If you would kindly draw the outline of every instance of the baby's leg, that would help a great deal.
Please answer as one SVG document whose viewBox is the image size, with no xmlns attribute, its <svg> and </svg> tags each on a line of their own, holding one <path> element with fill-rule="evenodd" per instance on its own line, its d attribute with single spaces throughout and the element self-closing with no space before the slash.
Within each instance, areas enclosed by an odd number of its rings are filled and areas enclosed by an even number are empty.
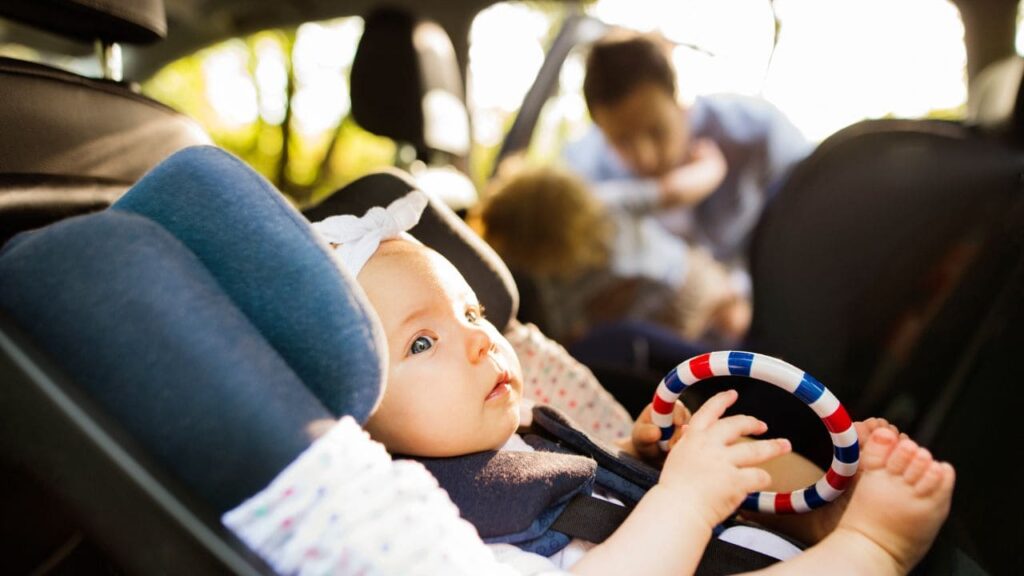
<svg viewBox="0 0 1024 576">
<path fill-rule="evenodd" d="M 899 437 L 890 429 L 883 427 L 874 430 L 865 446 L 861 461 L 862 470 L 857 487 L 836 529 L 821 542 L 790 561 L 774 565 L 762 572 L 766 574 L 809 574 L 834 573 L 893 575 L 906 574 L 925 554 L 949 511 L 955 474 L 951 465 L 934 461 L 930 453 L 909 439 Z"/>
</svg>

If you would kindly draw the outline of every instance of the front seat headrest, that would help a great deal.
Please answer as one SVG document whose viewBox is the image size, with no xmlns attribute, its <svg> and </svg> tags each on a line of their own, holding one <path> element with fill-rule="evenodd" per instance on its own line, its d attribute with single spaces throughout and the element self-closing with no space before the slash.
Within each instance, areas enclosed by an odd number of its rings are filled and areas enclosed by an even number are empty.
<svg viewBox="0 0 1024 576">
<path fill-rule="evenodd" d="M 438 24 L 417 18 L 405 11 L 392 8 L 381 8 L 368 15 L 351 69 L 350 88 L 353 118 L 363 128 L 375 134 L 413 145 L 421 159 L 427 159 L 430 152 L 439 151 L 459 157 L 467 156 L 470 148 L 468 113 L 465 106 L 461 72 L 449 35 Z"/>
<path fill-rule="evenodd" d="M 166 17 L 162 0 L 35 0 L 22 2 L 10 1 L 0 3 L 0 15 L 16 20 L 40 29 L 87 42 L 91 42 L 98 39 L 106 42 L 136 44 L 148 44 L 164 38 L 167 32 Z"/>
</svg>

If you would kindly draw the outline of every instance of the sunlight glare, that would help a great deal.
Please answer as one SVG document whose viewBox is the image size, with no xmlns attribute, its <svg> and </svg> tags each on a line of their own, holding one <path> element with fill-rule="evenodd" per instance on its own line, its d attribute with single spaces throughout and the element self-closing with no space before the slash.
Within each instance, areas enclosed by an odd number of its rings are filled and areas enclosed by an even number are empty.
<svg viewBox="0 0 1024 576">
<path fill-rule="evenodd" d="M 215 119 L 228 128 L 237 128 L 250 124 L 257 119 L 258 109 L 256 89 L 247 71 L 248 52 L 242 41 L 230 41 L 211 53 L 203 62 L 203 72 L 206 89 L 206 97 L 215 112 Z"/>
<path fill-rule="evenodd" d="M 294 70 L 297 86 L 293 100 L 293 112 L 296 129 L 305 136 L 315 136 L 336 126 L 351 108 L 347 76 L 354 56 L 357 39 L 362 33 L 363 24 L 361 19 L 355 18 L 322 23 L 305 23 L 297 30 L 293 56 Z"/>
<path fill-rule="evenodd" d="M 544 15 L 523 5 L 505 3 L 496 5 L 482 11 L 474 20 L 470 35 L 470 43 L 467 99 L 474 112 L 474 138 L 480 144 L 487 146 L 496 144 L 504 135 L 504 118 L 519 107 L 544 59 L 549 23 Z"/>
<path fill-rule="evenodd" d="M 809 138 L 819 140 L 842 127 L 865 118 L 896 117 L 920 117 L 933 110 L 962 106 L 966 98 L 965 66 L 966 56 L 963 44 L 963 27 L 957 11 L 951 3 L 931 0 L 863 0 L 856 2 L 841 0 L 820 0 L 808 3 L 795 0 L 778 0 L 776 4 L 782 26 L 774 64 L 763 94 L 788 114 Z M 906 33 L 908 29 L 916 31 L 909 41 Z"/>
<path fill-rule="evenodd" d="M 258 87 L 259 99 L 259 113 L 265 122 L 272 125 L 279 125 L 284 121 L 286 106 L 286 89 L 287 82 L 286 63 L 280 44 L 268 38 L 264 37 L 257 40 L 255 50 L 257 57 L 257 62 L 255 70 L 255 81 Z"/>
</svg>

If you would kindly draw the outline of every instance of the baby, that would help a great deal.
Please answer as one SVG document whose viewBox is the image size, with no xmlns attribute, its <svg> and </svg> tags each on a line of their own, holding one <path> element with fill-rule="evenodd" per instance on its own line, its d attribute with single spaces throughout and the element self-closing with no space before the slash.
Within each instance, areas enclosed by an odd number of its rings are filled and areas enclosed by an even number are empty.
<svg viewBox="0 0 1024 576">
<path fill-rule="evenodd" d="M 740 340 L 750 325 L 751 305 L 731 271 L 704 250 L 689 246 L 685 240 L 667 231 L 652 213 L 609 209 L 582 179 L 567 171 L 551 167 L 514 169 L 511 175 L 500 177 L 479 212 L 479 226 L 483 236 L 512 268 L 530 275 L 537 283 L 544 301 L 545 325 L 553 327 L 552 336 L 565 342 L 586 329 L 588 323 L 626 318 L 651 321 L 672 328 L 687 340 L 718 339 L 729 343 Z"/>
<path fill-rule="evenodd" d="M 317 227 L 336 248 L 341 261 L 358 279 L 383 325 L 389 355 L 387 383 L 382 403 L 367 423 L 368 432 L 393 453 L 432 458 L 457 458 L 518 445 L 523 379 L 518 359 L 501 333 L 488 322 L 474 292 L 455 267 L 442 256 L 399 231 L 411 228 L 426 202 L 416 191 L 385 209 L 374 208 L 365 218 L 338 217 L 321 222 Z M 598 546 L 574 542 L 581 553 L 572 557 L 569 568 L 576 573 L 611 574 L 692 574 L 718 525 L 731 516 L 748 492 L 772 488 L 772 476 L 757 466 L 789 453 L 787 440 L 741 440 L 764 432 L 767 426 L 751 416 L 722 416 L 737 397 L 734 391 L 712 396 L 691 418 L 681 406 L 676 409 L 678 429 L 656 485 L 647 490 L 619 528 Z M 812 574 L 843 569 L 852 574 L 905 574 L 927 550 L 948 511 L 954 480 L 952 466 L 934 461 L 929 453 L 879 421 L 859 425 L 865 445 L 853 495 L 831 506 L 828 534 L 812 547 L 790 559 L 766 568 L 765 572 Z M 657 440 L 646 412 L 637 422 L 626 445 L 633 454 L 650 455 Z"/>
</svg>

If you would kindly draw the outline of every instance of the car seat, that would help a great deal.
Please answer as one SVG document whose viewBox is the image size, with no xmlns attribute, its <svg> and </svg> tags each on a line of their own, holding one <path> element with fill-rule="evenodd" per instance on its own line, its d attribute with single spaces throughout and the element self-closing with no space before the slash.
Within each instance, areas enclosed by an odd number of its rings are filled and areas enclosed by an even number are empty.
<svg viewBox="0 0 1024 576">
<path fill-rule="evenodd" d="M 877 120 L 858 123 L 830 137 L 796 169 L 765 212 L 753 238 L 751 258 L 754 313 L 749 339 L 752 347 L 795 363 L 825 382 L 860 417 L 879 408 L 897 383 L 893 379 L 893 362 L 901 362 L 911 351 L 922 326 L 940 309 L 959 280 L 971 277 L 967 270 L 981 252 L 996 241 L 993 236 L 1020 198 L 1024 154 L 959 124 L 936 121 Z M 998 273 L 987 290 L 992 295 L 1003 280 Z M 985 305 L 975 302 L 974 318 Z"/>
<path fill-rule="evenodd" d="M 756 232 L 751 257 L 755 307 L 750 339 L 752 348 L 788 359 L 816 375 L 844 401 L 854 418 L 883 415 L 958 468 L 957 494 L 945 539 L 970 554 L 983 568 L 997 574 L 1020 572 L 1020 556 L 1011 543 L 1020 542 L 1024 521 L 992 521 L 1005 502 L 997 495 L 1006 478 L 1019 476 L 1016 417 L 1009 412 L 1022 401 L 1018 370 L 1005 355 L 1020 347 L 1020 295 L 1024 289 L 1024 152 L 1019 146 L 1024 120 L 1017 96 L 1012 113 L 982 114 L 1000 121 L 969 124 L 935 121 L 881 120 L 860 122 L 828 138 L 791 176 L 767 210 Z"/>
<path fill-rule="evenodd" d="M 209 139 L 198 125 L 186 117 L 138 92 L 138 87 L 114 78 L 90 78 L 46 65 L 0 57 L 0 98 L 5 103 L 0 109 L 0 244 L 20 231 L 34 228 L 66 217 L 105 208 L 143 174 L 173 152 L 189 145 L 209 143 Z M 98 41 L 111 50 L 118 43 L 151 43 L 164 37 L 167 29 L 161 0 L 110 0 L 100 3 L 81 0 L 54 0 L 45 2 L 17 1 L 0 3 L 0 16 L 83 42 Z"/>
<path fill-rule="evenodd" d="M 239 160 L 213 147 L 192 147 L 175 154 L 143 178 L 109 210 L 68 219 L 18 236 L 0 251 L 0 454 L 5 486 L 24 488 L 21 494 L 6 494 L 5 566 L 21 573 L 38 568 L 139 573 L 273 573 L 219 524 L 219 515 L 262 487 L 311 442 L 306 431 L 311 422 L 350 414 L 363 421 L 380 397 L 383 339 L 362 294 L 337 266 L 326 245 L 273 187 Z"/>
</svg>

